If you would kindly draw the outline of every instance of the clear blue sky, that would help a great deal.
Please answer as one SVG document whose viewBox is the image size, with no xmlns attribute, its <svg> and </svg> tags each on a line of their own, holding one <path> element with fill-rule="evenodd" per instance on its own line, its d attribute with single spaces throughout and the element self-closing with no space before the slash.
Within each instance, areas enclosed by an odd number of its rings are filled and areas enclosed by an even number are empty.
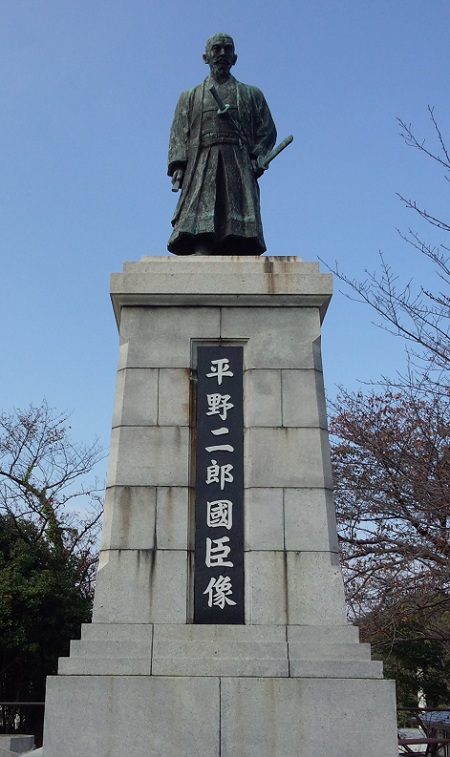
<svg viewBox="0 0 450 757">
<path fill-rule="evenodd" d="M 406 277 L 424 278 L 423 266 L 394 230 L 420 226 L 396 198 L 396 191 L 412 197 L 445 218 L 449 190 L 441 173 L 399 139 L 396 116 L 412 122 L 420 135 L 431 137 L 426 105 L 434 105 L 443 130 L 450 136 L 449 45 L 450 3 L 446 0 L 303 0 L 204 2 L 200 0 L 0 0 L 0 186 L 1 312 L 2 334 L 1 407 L 5 410 L 40 402 L 44 396 L 54 408 L 71 410 L 75 437 L 89 442 L 97 434 L 105 447 L 109 444 L 118 344 L 117 332 L 109 299 L 109 274 L 144 255 L 165 255 L 175 201 L 166 172 L 167 139 L 179 92 L 200 82 L 208 71 L 201 58 L 207 37 L 220 30 L 233 35 L 239 59 L 233 73 L 242 81 L 259 86 L 266 95 L 281 138 L 292 132 L 296 140 L 261 180 L 263 218 L 269 255 L 298 255 L 306 261 L 335 260 L 348 275 L 362 278 L 364 268 L 375 269 L 380 248 Z M 358 381 L 393 372 L 401 362 L 400 343 L 370 325 L 374 314 L 342 297 L 338 286 L 324 325 L 325 380 L 330 395 L 338 383 L 354 389 Z"/>
</svg>

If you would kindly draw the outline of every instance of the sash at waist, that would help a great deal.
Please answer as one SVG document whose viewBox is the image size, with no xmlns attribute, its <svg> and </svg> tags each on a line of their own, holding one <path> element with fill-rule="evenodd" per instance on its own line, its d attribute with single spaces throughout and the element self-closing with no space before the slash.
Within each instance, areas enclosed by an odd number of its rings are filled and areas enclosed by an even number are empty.
<svg viewBox="0 0 450 757">
<path fill-rule="evenodd" d="M 234 144 L 239 145 L 240 141 L 239 137 L 235 134 L 231 133 L 215 132 L 207 132 L 201 134 L 200 143 L 200 147 L 210 147 L 214 145 L 223 144 Z"/>
</svg>

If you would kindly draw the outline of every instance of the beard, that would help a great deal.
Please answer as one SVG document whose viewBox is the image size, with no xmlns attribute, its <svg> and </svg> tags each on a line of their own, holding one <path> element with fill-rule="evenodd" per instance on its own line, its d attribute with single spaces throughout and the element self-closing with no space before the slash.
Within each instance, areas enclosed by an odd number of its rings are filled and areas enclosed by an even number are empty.
<svg viewBox="0 0 450 757">
<path fill-rule="evenodd" d="M 230 77 L 231 64 L 228 60 L 221 59 L 221 60 L 210 63 L 210 70 L 212 78 L 217 82 L 222 83 L 226 81 Z"/>
</svg>

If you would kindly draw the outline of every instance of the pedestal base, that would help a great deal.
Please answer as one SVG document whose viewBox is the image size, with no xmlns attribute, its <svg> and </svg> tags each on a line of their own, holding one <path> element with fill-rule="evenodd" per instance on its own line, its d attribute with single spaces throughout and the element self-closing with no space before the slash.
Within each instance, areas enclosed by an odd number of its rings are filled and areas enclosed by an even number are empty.
<svg viewBox="0 0 450 757">
<path fill-rule="evenodd" d="M 332 493 L 332 480 L 320 348 L 321 323 L 331 296 L 331 278 L 320 274 L 317 266 L 294 258 L 225 258 L 190 259 L 146 258 L 112 277 L 112 295 L 121 341 L 101 551 L 92 625 L 84 627 L 81 642 L 72 642 L 70 658 L 60 661 L 59 676 L 48 680 L 44 748 L 45 757 L 375 757 L 397 757 L 394 683 L 382 680 L 381 663 L 371 662 L 368 645 L 359 645 L 357 630 L 347 625 Z M 216 625 L 193 624 L 193 570 L 203 559 L 194 549 L 198 491 L 195 465 L 199 422 L 194 410 L 198 399 L 198 356 L 205 346 L 236 347 L 243 350 L 243 496 L 239 498 L 244 524 L 243 550 L 229 559 L 244 564 L 243 625 L 231 625 L 226 616 Z M 210 389 L 221 397 L 220 384 Z"/>
<path fill-rule="evenodd" d="M 47 698 L 48 713 L 45 738 L 45 757 L 356 757 L 364 755 L 396 757 L 396 734 L 392 714 L 395 706 L 393 682 L 378 680 L 290 678 L 114 676 L 74 676 L 49 679 Z M 59 706 L 64 701 L 63 717 Z"/>
</svg>

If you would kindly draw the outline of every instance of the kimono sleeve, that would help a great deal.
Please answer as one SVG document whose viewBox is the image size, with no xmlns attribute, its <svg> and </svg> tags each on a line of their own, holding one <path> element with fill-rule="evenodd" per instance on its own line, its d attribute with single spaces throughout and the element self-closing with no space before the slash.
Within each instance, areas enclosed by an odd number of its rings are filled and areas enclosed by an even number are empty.
<svg viewBox="0 0 450 757">
<path fill-rule="evenodd" d="M 176 107 L 170 134 L 168 161 L 168 175 L 171 176 L 177 168 L 181 167 L 185 168 L 188 160 L 189 120 L 189 108 L 191 91 L 185 91 L 180 97 Z"/>
<path fill-rule="evenodd" d="M 252 88 L 253 111 L 253 123 L 254 129 L 252 151 L 253 156 L 265 155 L 272 150 L 275 144 L 277 134 L 276 129 L 269 107 L 263 94 L 260 89 Z"/>
</svg>

